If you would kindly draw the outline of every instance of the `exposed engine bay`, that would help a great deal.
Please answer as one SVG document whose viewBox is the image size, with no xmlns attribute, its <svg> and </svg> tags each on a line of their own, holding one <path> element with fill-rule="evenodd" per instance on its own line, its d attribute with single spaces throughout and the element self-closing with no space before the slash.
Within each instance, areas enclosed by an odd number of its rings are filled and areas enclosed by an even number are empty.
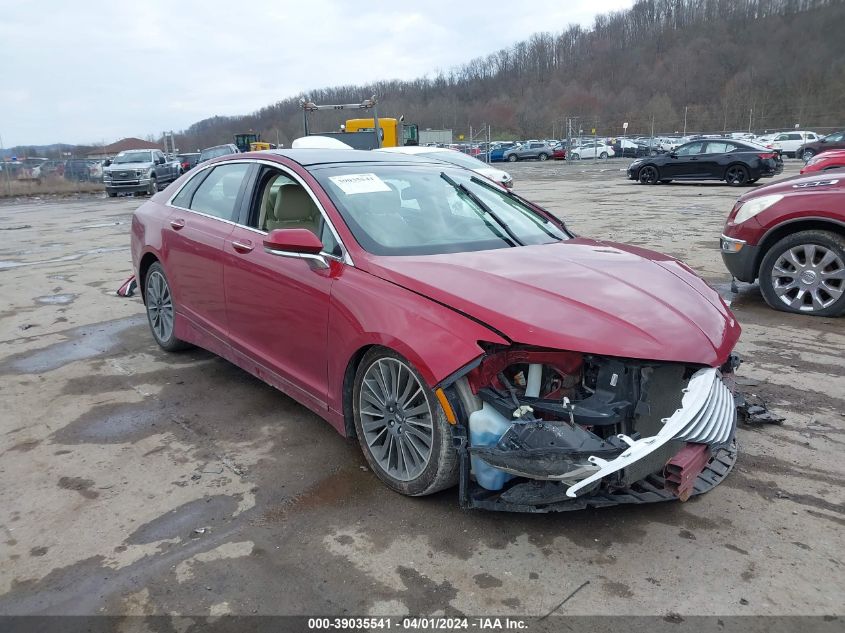
<svg viewBox="0 0 845 633">
<path fill-rule="evenodd" d="M 463 479 L 489 507 L 491 499 L 505 505 L 514 504 L 544 511 L 605 504 L 610 497 L 632 494 L 645 487 L 646 501 L 685 498 L 709 489 L 724 477 L 733 465 L 736 412 L 731 392 L 724 378 L 740 363 L 734 355 L 719 369 L 678 363 L 612 358 L 574 352 L 514 347 L 490 348 L 483 359 L 453 382 L 453 392 L 461 403 L 467 427 L 454 429 L 457 448 L 469 457 L 462 460 Z"/>
</svg>

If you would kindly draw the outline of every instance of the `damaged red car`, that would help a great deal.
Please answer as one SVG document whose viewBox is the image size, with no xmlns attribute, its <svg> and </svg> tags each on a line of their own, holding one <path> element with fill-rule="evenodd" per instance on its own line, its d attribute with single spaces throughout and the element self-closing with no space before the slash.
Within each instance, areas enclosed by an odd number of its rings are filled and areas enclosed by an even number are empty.
<svg viewBox="0 0 845 633">
<path fill-rule="evenodd" d="M 137 209 L 132 222 L 132 256 L 153 337 L 162 348 L 173 352 L 192 344 L 212 351 L 286 393 L 358 442 L 374 473 L 389 487 L 406 495 L 426 495 L 458 484 L 461 505 L 495 510 L 550 511 L 685 498 L 709 490 L 725 477 L 734 463 L 736 414 L 730 383 L 736 359 L 731 353 L 741 329 L 720 296 L 680 261 L 645 249 L 576 236 L 561 220 L 518 195 L 464 169 L 406 156 L 361 151 L 299 149 L 232 155 L 197 167 Z"/>
</svg>

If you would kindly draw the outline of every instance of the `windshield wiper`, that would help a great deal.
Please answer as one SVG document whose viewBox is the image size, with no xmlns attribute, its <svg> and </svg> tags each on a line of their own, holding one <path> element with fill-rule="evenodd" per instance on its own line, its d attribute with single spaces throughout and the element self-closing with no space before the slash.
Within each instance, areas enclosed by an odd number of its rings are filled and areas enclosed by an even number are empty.
<svg viewBox="0 0 845 633">
<path fill-rule="evenodd" d="M 444 172 L 441 172 L 440 176 L 455 189 L 463 193 L 473 201 L 479 208 L 492 217 L 501 228 L 505 231 L 512 242 L 516 245 L 521 246 L 525 245 L 514 233 L 507 223 L 503 221 L 499 216 L 474 193 L 462 184 L 458 183 Z"/>
<path fill-rule="evenodd" d="M 487 188 L 497 193 L 504 193 L 514 200 L 525 206 L 530 208 L 530 203 L 507 188 L 501 188 L 490 182 L 487 182 L 473 175 L 470 180 L 474 183 Z M 538 228 L 557 241 L 561 241 L 559 237 L 544 227 L 538 224 Z M 538 219 L 545 224 L 554 224 L 550 219 L 537 215 Z M 562 223 L 564 231 L 566 229 L 565 224 Z"/>
</svg>

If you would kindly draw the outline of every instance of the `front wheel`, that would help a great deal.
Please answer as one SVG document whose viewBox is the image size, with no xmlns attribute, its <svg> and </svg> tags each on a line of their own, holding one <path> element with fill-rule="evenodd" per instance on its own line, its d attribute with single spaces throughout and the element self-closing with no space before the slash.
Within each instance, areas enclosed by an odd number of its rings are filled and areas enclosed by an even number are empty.
<svg viewBox="0 0 845 633">
<path fill-rule="evenodd" d="M 654 185 L 660 180 L 657 168 L 651 165 L 646 165 L 639 170 L 638 177 L 638 181 L 642 184 Z"/>
<path fill-rule="evenodd" d="M 507 157 L 508 162 L 516 162 L 518 159 L 518 157 L 514 154 L 510 155 Z"/>
<path fill-rule="evenodd" d="M 157 181 L 155 177 L 151 178 L 147 193 L 151 196 L 158 192 L 158 188 Z"/>
<path fill-rule="evenodd" d="M 166 351 L 173 352 L 188 348 L 189 345 L 175 336 L 175 308 L 168 280 L 161 265 L 157 262 L 151 265 L 146 274 L 144 282 L 144 295 L 148 320 L 154 339 L 159 346 Z"/>
<path fill-rule="evenodd" d="M 457 454 L 452 445 L 450 429 L 444 413 L 432 392 L 418 373 L 405 358 L 387 348 L 375 347 L 365 354 L 357 370 L 352 393 L 354 422 L 359 442 L 367 462 L 381 480 L 390 488 L 405 495 L 416 496 L 428 495 L 452 486 L 457 482 L 458 466 Z"/>
<path fill-rule="evenodd" d="M 572 160 L 577 161 L 581 159 L 581 158 L 580 154 L 576 153 L 571 154 L 571 158 Z"/>
<path fill-rule="evenodd" d="M 837 316 L 845 314 L 845 238 L 832 232 L 811 230 L 798 232 L 782 239 L 769 249 L 763 259 L 759 273 L 759 284 L 766 302 L 774 309 L 817 316 Z"/>
<path fill-rule="evenodd" d="M 749 179 L 748 169 L 741 165 L 732 165 L 725 171 L 725 180 L 728 185 L 733 186 L 740 186 L 746 183 Z"/>
<path fill-rule="evenodd" d="M 599 157 L 601 158 L 599 159 L 607 159 L 608 157 L 608 156 L 607 152 L 602 152 Z"/>
</svg>

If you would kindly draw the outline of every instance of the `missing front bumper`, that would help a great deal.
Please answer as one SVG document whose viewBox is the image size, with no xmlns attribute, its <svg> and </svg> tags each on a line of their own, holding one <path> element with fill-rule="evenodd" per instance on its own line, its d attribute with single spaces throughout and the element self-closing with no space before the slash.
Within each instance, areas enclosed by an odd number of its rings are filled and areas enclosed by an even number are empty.
<svg viewBox="0 0 845 633">
<path fill-rule="evenodd" d="M 487 490 L 473 482 L 470 477 L 470 463 L 468 451 L 459 449 L 460 462 L 459 494 L 461 507 L 465 509 L 479 509 L 495 511 L 542 513 L 571 511 L 625 505 L 642 504 L 678 500 L 671 486 L 667 486 L 662 472 L 652 474 L 624 488 L 612 490 L 599 489 L 579 497 L 573 498 L 567 496 L 565 484 L 549 481 L 522 481 L 495 492 Z M 725 447 L 716 451 L 698 474 L 688 496 L 695 496 L 706 493 L 723 481 L 733 468 L 737 457 L 737 442 L 733 439 Z"/>
</svg>

